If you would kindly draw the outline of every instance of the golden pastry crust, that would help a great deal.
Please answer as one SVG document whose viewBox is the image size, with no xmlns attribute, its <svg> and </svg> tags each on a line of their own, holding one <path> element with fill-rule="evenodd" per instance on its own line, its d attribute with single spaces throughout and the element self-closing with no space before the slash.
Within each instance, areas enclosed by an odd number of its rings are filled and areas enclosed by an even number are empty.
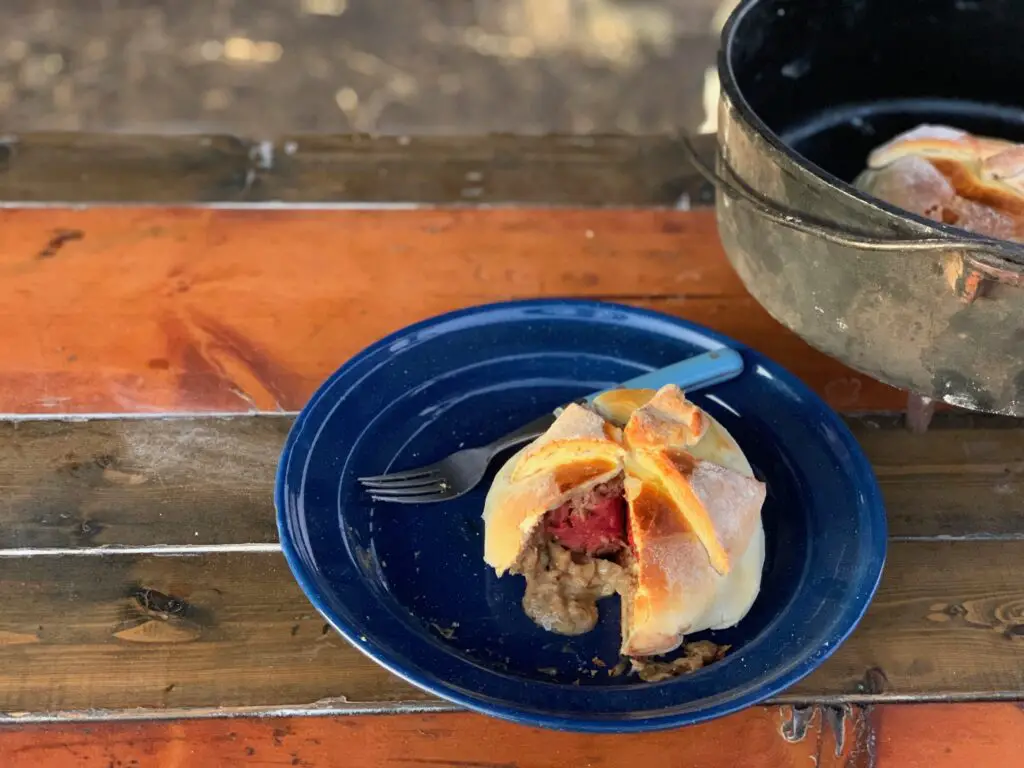
<svg viewBox="0 0 1024 768">
<path fill-rule="evenodd" d="M 708 426 L 708 419 L 702 410 L 688 401 L 678 387 L 665 387 L 632 413 L 623 432 L 624 442 L 630 450 L 645 447 L 668 448 L 685 448 L 693 446 L 703 438 Z"/>
<path fill-rule="evenodd" d="M 982 234 L 1005 239 L 1024 240 L 1024 145 L 1008 141 L 973 135 L 964 131 L 944 126 L 922 125 L 897 137 L 872 151 L 868 159 L 868 169 L 854 182 L 857 186 L 889 202 L 929 218 Z"/>
<path fill-rule="evenodd" d="M 574 494 L 608 481 L 622 472 L 624 451 L 618 430 L 610 426 L 596 413 L 576 404 L 569 404 L 546 433 L 510 459 L 494 482 L 485 502 L 485 561 L 502 574 L 515 564 L 531 535 L 545 513 L 561 505 Z"/>
<path fill-rule="evenodd" d="M 511 477 L 512 482 L 518 482 L 541 472 L 552 472 L 558 467 L 568 463 L 604 461 L 620 464 L 625 451 L 622 446 L 620 431 L 595 412 L 574 403 L 567 406 L 549 430 L 525 449 L 515 462 Z"/>
</svg>

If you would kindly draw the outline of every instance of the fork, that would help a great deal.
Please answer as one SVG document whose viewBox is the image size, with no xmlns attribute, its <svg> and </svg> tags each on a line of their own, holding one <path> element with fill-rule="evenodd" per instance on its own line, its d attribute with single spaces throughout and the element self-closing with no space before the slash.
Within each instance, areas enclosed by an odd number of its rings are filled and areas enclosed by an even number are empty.
<svg viewBox="0 0 1024 768">
<path fill-rule="evenodd" d="M 358 478 L 373 500 L 406 504 L 422 504 L 452 500 L 466 494 L 480 483 L 494 457 L 506 450 L 536 439 L 551 426 L 561 409 L 557 409 L 484 446 L 460 450 L 432 464 L 408 470 Z M 624 382 L 620 388 L 657 388 L 673 382 L 688 392 L 704 388 L 736 378 L 743 370 L 742 356 L 735 350 L 723 348 L 699 355 Z M 591 401 L 601 393 L 597 392 L 576 402 L 585 403 Z"/>
</svg>

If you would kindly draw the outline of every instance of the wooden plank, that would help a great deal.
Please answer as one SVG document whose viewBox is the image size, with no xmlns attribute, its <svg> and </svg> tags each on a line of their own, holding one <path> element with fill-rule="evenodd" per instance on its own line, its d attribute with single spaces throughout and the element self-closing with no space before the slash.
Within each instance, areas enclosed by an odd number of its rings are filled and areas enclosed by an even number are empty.
<svg viewBox="0 0 1024 768">
<path fill-rule="evenodd" d="M 35 133 L 0 138 L 0 200 L 9 202 L 226 203 L 393 203 L 479 205 L 510 204 L 590 206 L 687 206 L 713 203 L 711 190 L 691 167 L 676 137 L 664 136 L 541 136 L 373 137 L 362 135 L 303 135 L 256 141 L 223 135 L 162 136 L 158 135 Z M 716 145 L 714 136 L 702 136 L 695 141 L 702 154 L 711 159 Z"/>
<path fill-rule="evenodd" d="M 429 698 L 371 662 L 332 631 L 306 601 L 279 553 L 229 553 L 186 557 L 122 555 L 98 557 L 0 558 L 0 598 L 6 602 L 0 624 L 0 710 L 3 714 L 99 710 L 161 710 L 290 705 L 345 707 L 349 703 L 382 703 Z"/>
<path fill-rule="evenodd" d="M 137 136 L 121 134 L 35 133 L 20 135 L 6 135 L 0 138 L 0 201 L 17 203 L 58 201 L 79 203 L 95 201 L 180 202 L 206 202 L 244 199 L 244 189 L 251 185 L 251 148 L 249 142 L 230 136 Z"/>
<path fill-rule="evenodd" d="M 504 203 L 586 206 L 692 206 L 713 204 L 713 191 L 692 167 L 677 138 L 665 136 L 587 136 L 387 137 L 299 135 L 274 141 L 273 161 L 260 170 L 251 193 L 252 199 L 298 201 L 311 199 L 383 202 L 400 201 L 470 205 Z M 696 137 L 695 144 L 707 162 L 713 162 L 717 139 L 711 135 Z"/>
<path fill-rule="evenodd" d="M 273 482 L 279 454 L 292 421 L 291 417 L 249 417 L 232 419 L 199 419 L 0 422 L 0 485 L 5 503 L 0 508 L 0 549 L 67 548 L 154 545 L 219 545 L 278 541 L 273 508 Z"/>
<path fill-rule="evenodd" d="M 387 672 L 331 632 L 304 599 L 279 553 L 220 552 L 186 557 L 135 554 L 127 555 L 0 558 L 0 712 L 9 718 L 28 720 L 77 712 L 106 717 L 290 711 L 333 712 L 397 706 L 431 699 Z M 779 702 L 862 702 L 1017 697 L 1024 688 L 1024 668 L 1020 663 L 1022 628 L 1019 606 L 1024 599 L 1019 565 L 1024 555 L 1024 541 L 894 542 L 881 589 L 858 631 L 818 671 L 779 697 Z"/>
<path fill-rule="evenodd" d="M 269 211 L 121 208 L 0 211 L 0 274 L 5 286 L 0 322 L 19 332 L 8 334 L 0 364 L 0 413 L 100 413 L 298 409 L 322 380 L 355 351 L 403 325 L 449 310 L 495 300 L 543 296 L 601 298 L 655 307 L 699 322 L 748 342 L 788 366 L 836 406 L 850 411 L 901 409 L 906 396 L 820 354 L 776 323 L 750 298 L 722 254 L 712 212 L 543 210 Z"/>
<path fill-rule="evenodd" d="M 850 639 L 820 668 L 785 694 L 785 698 L 831 698 L 833 692 L 841 700 L 991 699 L 1019 697 L 1024 688 L 1024 665 L 1020 664 L 1024 629 L 1020 608 L 1024 593 L 1019 563 L 1024 554 L 1024 540 L 1009 541 L 937 541 L 891 542 L 882 584 L 864 619 Z"/>
<path fill-rule="evenodd" d="M 774 709 L 754 708 L 728 718 L 690 728 L 635 737 L 619 735 L 600 736 L 543 731 L 463 713 L 368 717 L 121 723 L 0 728 L 0 763 L 6 768 L 92 766 L 178 768 L 185 754 L 190 764 L 217 766 L 302 766 L 306 768 L 327 768 L 334 766 L 434 765 L 455 768 L 565 768 L 571 766 L 610 768 L 639 763 L 654 768 L 734 768 L 741 765 L 745 768 L 830 768 L 829 754 L 817 761 L 822 729 L 817 719 L 796 739 L 782 736 L 782 714 Z"/>
<path fill-rule="evenodd" d="M 0 485 L 6 503 L 0 507 L 0 549 L 223 545 L 277 542 L 272 496 L 275 468 L 292 417 L 267 415 L 262 417 L 88 420 L 83 422 L 43 421 L 0 421 Z M 1014 420 L 939 414 L 927 435 L 906 432 L 898 420 L 864 416 L 847 420 L 877 471 L 888 508 L 891 535 L 900 538 L 967 538 L 1024 537 L 1024 518 L 1019 513 L 1019 500 L 1024 494 L 1024 430 L 1013 428 Z"/>
<path fill-rule="evenodd" d="M 874 717 L 877 740 L 875 754 L 877 768 L 961 768 L 966 765 L 982 768 L 1024 765 L 1024 709 L 1018 704 L 983 704 L 973 703 L 954 706 L 930 704 L 901 707 L 889 706 L 879 708 Z"/>
<path fill-rule="evenodd" d="M 991 538 L 1024 536 L 1024 517 L 1019 513 L 1024 495 L 1024 432 L 1018 419 L 944 413 L 936 415 L 928 433 L 913 434 L 899 424 L 871 417 L 847 420 L 875 470 L 886 503 L 890 536 L 898 538 Z"/>
<path fill-rule="evenodd" d="M 465 768 L 588 766 L 594 768 L 612 768 L 633 763 L 659 768 L 804 768 L 960 768 L 965 765 L 989 768 L 1018 766 L 1024 747 L 1024 711 L 1012 703 L 963 703 L 957 704 L 881 705 L 868 712 L 856 707 L 846 712 L 815 712 L 797 727 L 785 708 L 753 708 L 707 724 L 641 736 L 572 734 L 526 728 L 468 713 L 303 718 L 192 720 L 171 722 L 63 724 L 0 727 L 0 763 L 9 768 L 101 766 L 178 768 L 185 753 L 195 765 L 242 766 L 273 765 L 325 768 L 338 765 L 341 754 L 348 765 L 427 764 Z"/>
</svg>

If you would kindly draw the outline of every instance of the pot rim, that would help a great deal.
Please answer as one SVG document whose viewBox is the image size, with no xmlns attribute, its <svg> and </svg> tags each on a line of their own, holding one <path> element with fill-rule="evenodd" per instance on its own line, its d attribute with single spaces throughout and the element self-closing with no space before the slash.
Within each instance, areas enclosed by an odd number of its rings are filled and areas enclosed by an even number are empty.
<svg viewBox="0 0 1024 768">
<path fill-rule="evenodd" d="M 962 240 L 967 238 L 994 245 L 1001 250 L 1015 250 L 1016 243 L 982 235 L 936 221 L 891 204 L 859 190 L 806 158 L 784 142 L 778 134 L 765 123 L 747 101 L 737 81 L 732 64 L 732 50 L 737 34 L 737 28 L 750 10 L 766 0 L 742 0 L 730 15 L 721 33 L 717 65 L 721 90 L 741 117 L 775 151 L 799 167 L 827 184 L 851 202 L 855 202 L 900 221 L 910 222 L 925 230 Z M 1003 254 L 991 257 L 1003 261 L 1008 270 L 1021 270 L 1023 262 Z M 820 9 L 825 10 L 828 4 L 821 4 Z"/>
</svg>

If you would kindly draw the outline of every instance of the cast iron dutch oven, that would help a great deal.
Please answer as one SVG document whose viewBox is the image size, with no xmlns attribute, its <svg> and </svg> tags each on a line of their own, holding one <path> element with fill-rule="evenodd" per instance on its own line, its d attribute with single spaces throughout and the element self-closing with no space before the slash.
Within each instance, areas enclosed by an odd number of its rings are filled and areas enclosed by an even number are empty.
<svg viewBox="0 0 1024 768">
<path fill-rule="evenodd" d="M 874 147 L 922 123 L 943 124 L 986 135 L 1024 142 L 1024 6 L 1017 0 L 747 0 L 737 8 L 723 32 L 719 66 L 721 85 L 717 170 L 717 217 L 726 252 L 750 292 L 779 320 L 821 350 L 882 381 L 962 407 L 1024 417 L 1024 250 L 1020 245 L 974 235 L 903 211 L 855 189 L 851 184 Z"/>
</svg>

